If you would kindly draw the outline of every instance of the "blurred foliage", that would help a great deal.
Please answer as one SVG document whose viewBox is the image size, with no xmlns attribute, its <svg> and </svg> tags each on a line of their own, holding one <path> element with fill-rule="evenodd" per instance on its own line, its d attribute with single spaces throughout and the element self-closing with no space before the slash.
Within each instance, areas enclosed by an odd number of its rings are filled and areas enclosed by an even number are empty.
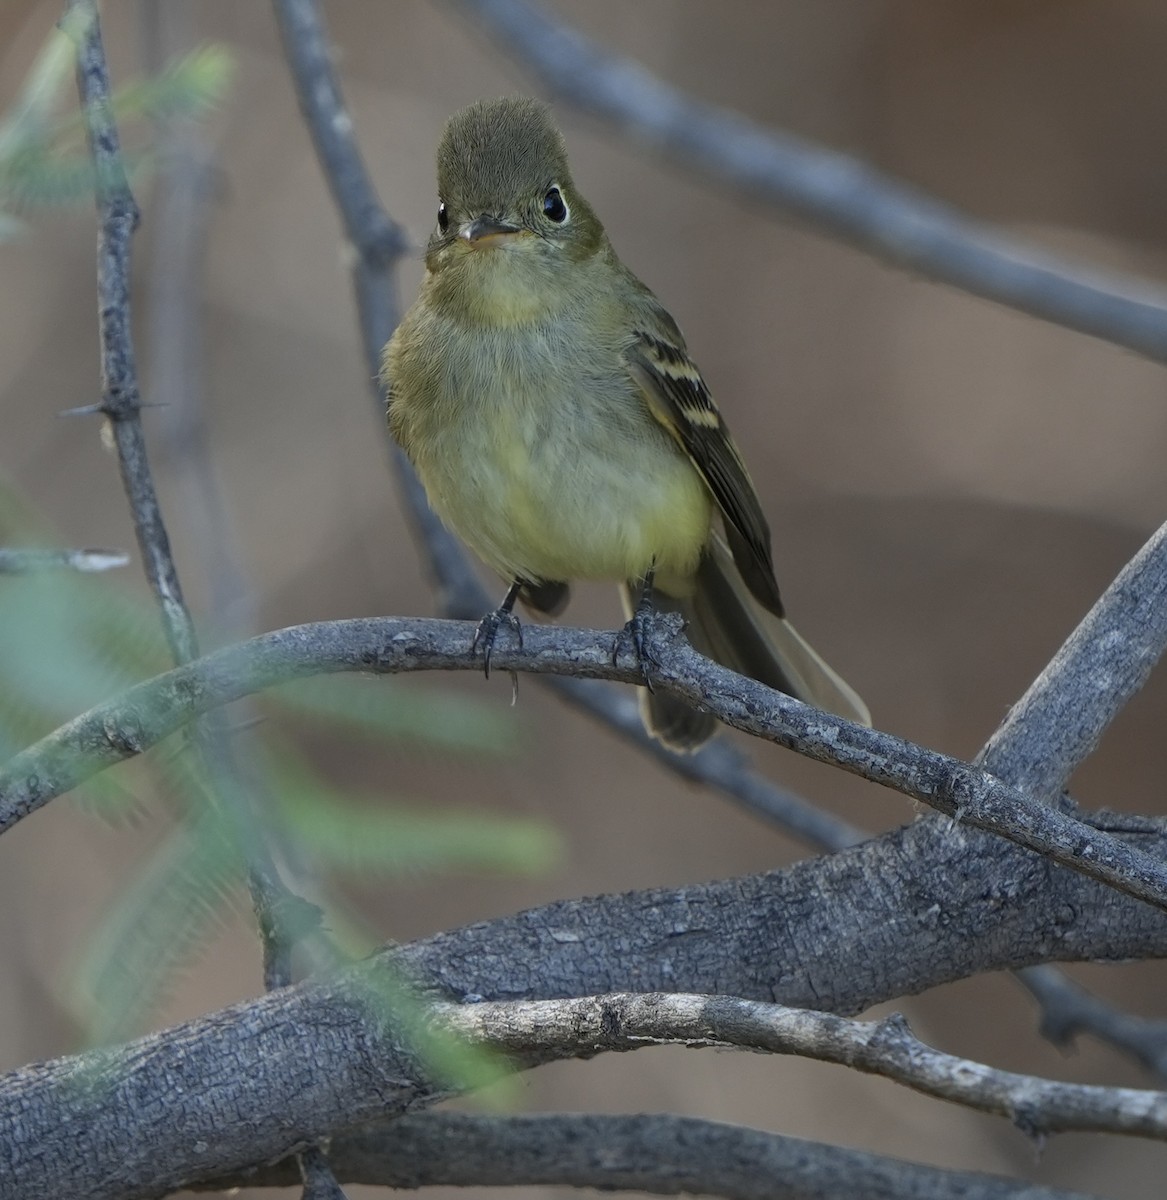
<svg viewBox="0 0 1167 1200">
<path fill-rule="evenodd" d="M 496 711 L 460 696 L 379 679 L 340 676 L 305 680 L 273 690 L 263 708 L 267 718 L 233 730 L 224 718 L 221 729 L 247 769 L 219 770 L 177 733 L 132 764 L 93 776 L 76 791 L 86 809 L 116 823 L 149 821 L 161 827 L 151 854 L 85 938 L 70 975 L 67 1001 L 91 1042 L 104 1043 L 137 1033 L 228 916 L 246 903 L 246 858 L 240 813 L 246 805 L 257 815 L 268 848 L 283 862 L 295 891 L 309 885 L 313 900 L 324 907 L 332 961 L 368 952 L 379 939 L 357 932 L 361 920 L 328 890 L 329 883 L 458 871 L 505 873 L 544 871 L 555 859 L 559 846 L 551 829 L 531 820 L 505 819 L 480 811 L 438 812 L 382 794 L 361 796 L 320 775 L 298 745 L 308 736 L 374 738 L 393 755 L 422 752 L 475 757 L 515 753 L 513 724 Z M 0 575 L 0 755 L 6 758 L 102 700 L 171 666 L 156 605 L 127 591 L 114 573 L 94 575 L 64 569 Z M 60 540 L 0 476 L 0 546 L 47 545 Z M 480 1055 L 463 1056 L 448 1047 L 425 1059 L 437 1073 L 475 1082 L 498 1074 Z M 319 939 L 306 940 L 307 969 L 331 965 Z M 398 988 L 376 1003 L 396 1004 Z"/>
<path fill-rule="evenodd" d="M 0 121 L 0 242 L 19 234 L 22 226 L 17 213 L 92 200 L 94 188 L 93 168 L 87 147 L 84 121 L 73 100 L 69 109 L 63 111 L 65 94 L 74 88 L 75 43 L 84 31 L 85 14 L 75 10 L 53 31 L 28 74 L 14 103 Z M 131 176 L 152 163 L 152 145 L 159 124 L 178 119 L 200 117 L 225 95 L 233 71 L 233 60 L 225 48 L 208 44 L 176 60 L 155 75 L 126 84 L 114 92 L 111 106 L 122 133 L 125 164 Z"/>
<path fill-rule="evenodd" d="M 278 717 L 231 729 L 229 712 L 212 717 L 217 734 L 196 744 L 182 731 L 131 764 L 93 776 L 73 793 L 84 809 L 118 825 L 151 823 L 160 827 L 152 851 L 82 940 L 66 983 L 64 1000 L 91 1045 L 119 1041 L 138 1032 L 226 920 L 247 904 L 247 838 L 261 839 L 295 892 L 311 891 L 303 912 L 324 914 L 297 946 L 297 961 L 307 972 L 370 952 L 381 940 L 328 887 L 354 875 L 365 879 L 450 871 L 526 872 L 546 869 L 559 846 L 545 825 L 477 812 L 435 812 L 382 795 L 360 797 L 317 774 L 288 730 L 377 739 L 392 754 L 423 752 L 476 756 L 514 753 L 513 724 L 498 713 L 456 695 L 352 677 L 307 680 L 276 690 L 266 708 Z M 67 569 L 61 557 L 24 555 L 0 572 L 0 761 L 103 700 L 172 666 L 156 605 L 110 577 Z M 0 117 L 0 242 L 20 232 L 19 212 L 92 200 L 95 182 L 83 120 L 72 97 L 75 49 L 87 17 L 73 11 L 47 40 L 10 111 Z M 178 59 L 158 74 L 122 86 L 110 98 L 128 173 L 152 164 L 168 123 L 201 116 L 225 94 L 234 64 L 225 49 L 209 45 Z M 431 1030 L 405 983 L 380 974 L 380 986 L 368 995 L 371 1012 L 410 1034 L 428 1071 L 453 1086 L 470 1089 L 499 1080 L 498 1064 L 486 1053 L 457 1044 Z M 0 476 L 0 548 L 59 546 L 56 532 Z"/>
</svg>

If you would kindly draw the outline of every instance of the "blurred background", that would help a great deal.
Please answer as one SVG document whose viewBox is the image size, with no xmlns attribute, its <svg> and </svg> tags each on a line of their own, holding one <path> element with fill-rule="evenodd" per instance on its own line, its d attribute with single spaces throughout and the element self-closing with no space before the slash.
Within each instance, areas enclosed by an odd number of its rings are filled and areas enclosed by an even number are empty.
<svg viewBox="0 0 1167 1200">
<path fill-rule="evenodd" d="M 793 620 L 868 701 L 878 727 L 970 758 L 1085 611 L 1164 515 L 1167 408 L 1162 369 L 1129 353 L 904 274 L 693 175 L 560 108 L 577 182 L 601 215 L 620 254 L 674 312 L 742 447 L 773 525 L 779 577 Z M 105 38 L 116 85 L 208 41 L 227 47 L 235 63 L 230 89 L 157 172 L 135 182 L 145 215 L 135 246 L 136 324 L 149 439 L 180 576 L 207 646 L 271 627 L 353 615 L 433 613 L 433 600 L 387 468 L 382 417 L 371 399 L 337 219 L 303 126 L 266 3 L 123 0 L 105 7 Z M 913 0 L 557 1 L 546 8 L 699 97 L 862 158 L 1015 235 L 1084 263 L 1164 282 L 1167 9 L 1156 0 L 994 2 Z M 438 747 L 301 732 L 300 750 L 335 785 L 439 814 L 458 809 L 544 823 L 559 834 L 560 854 L 539 871 L 421 871 L 339 885 L 376 937 L 404 939 L 570 895 L 693 882 L 783 866 L 808 851 L 722 799 L 679 782 L 524 679 L 514 708 L 507 679 L 464 675 L 393 682 L 407 702 L 484 704 L 505 752 L 451 754 Z M 1040 1154 L 1013 1128 L 832 1067 L 753 1056 L 656 1050 L 543 1069 L 519 1080 L 518 1103 L 528 1109 L 672 1111 L 729 1120 L 945 1165 L 1006 1172 L 1126 1200 L 1162 1195 L 1165 1147 L 1098 1137 L 1058 1137 Z M 98 400 L 92 205 L 26 213 L 21 234 L 0 244 L 0 473 L 64 545 L 135 546 L 115 460 L 103 447 L 96 419 L 61 419 L 61 410 Z M 533 89 L 529 77 L 447 7 L 399 0 L 332 0 L 323 6 L 359 139 L 383 200 L 418 248 L 398 274 L 402 301 L 413 298 L 434 213 L 433 150 L 447 115 L 475 98 Z M 114 828 L 58 800 L 0 842 L 0 1069 L 74 1049 L 79 1028 L 61 980 L 160 833 L 149 819 Z M 1069 1056 L 1039 1040 L 1033 1001 L 1008 977 L 985 977 L 899 1004 L 926 1040 L 997 1065 L 1069 1079 L 1156 1086 L 1145 1074 L 1087 1041 Z M 1160 676 L 1128 707 L 1073 786 L 1083 805 L 1162 813 L 1167 682 Z M 258 992 L 261 959 L 243 904 L 149 1017 L 156 1027 Z M 910 802 L 768 746 L 749 747 L 763 772 L 873 832 L 914 819 Z M 0 115 L 12 103 L 61 10 L 56 0 L 8 0 L 0 9 Z M 1146 965 L 1078 968 L 1075 976 L 1135 1012 L 1162 1013 L 1163 971 Z M 180 276 L 202 350 L 184 359 L 159 321 L 166 282 Z M 583 587 L 568 618 L 611 627 L 619 618 L 613 590 Z M 165 217 L 166 180 L 193 161 L 204 166 L 195 204 Z M 135 561 L 102 586 L 146 596 Z"/>
</svg>

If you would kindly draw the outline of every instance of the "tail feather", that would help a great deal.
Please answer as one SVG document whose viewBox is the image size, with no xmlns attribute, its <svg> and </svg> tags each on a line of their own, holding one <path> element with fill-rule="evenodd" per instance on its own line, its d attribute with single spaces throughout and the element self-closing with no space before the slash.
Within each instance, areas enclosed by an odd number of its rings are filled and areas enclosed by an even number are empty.
<svg viewBox="0 0 1167 1200">
<path fill-rule="evenodd" d="M 817 653 L 786 620 L 766 611 L 750 594 L 735 565 L 728 547 L 715 535 L 698 566 L 695 588 L 691 596 L 678 598 L 657 592 L 657 608 L 681 613 L 688 622 L 687 635 L 694 648 L 723 665 L 813 705 L 864 725 L 871 725 L 870 711 L 855 691 Z M 644 692 L 640 701 L 647 728 L 659 739 L 676 749 L 693 751 L 712 736 L 716 722 L 709 713 L 697 710 L 678 698 Z M 626 587 L 625 604 L 632 602 Z"/>
</svg>

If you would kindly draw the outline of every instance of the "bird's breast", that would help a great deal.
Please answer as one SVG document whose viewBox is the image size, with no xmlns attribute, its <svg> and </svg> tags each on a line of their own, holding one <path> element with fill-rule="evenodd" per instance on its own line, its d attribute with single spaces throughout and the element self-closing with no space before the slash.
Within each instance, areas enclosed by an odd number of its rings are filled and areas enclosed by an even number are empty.
<svg viewBox="0 0 1167 1200">
<path fill-rule="evenodd" d="M 538 580 L 636 579 L 655 561 L 663 575 L 690 576 L 709 533 L 710 498 L 697 472 L 651 415 L 623 363 L 618 340 L 595 335 L 587 321 L 566 320 L 508 328 L 431 329 L 425 340 L 391 355 L 395 429 L 417 467 L 431 503 L 442 519 L 500 575 Z"/>
</svg>

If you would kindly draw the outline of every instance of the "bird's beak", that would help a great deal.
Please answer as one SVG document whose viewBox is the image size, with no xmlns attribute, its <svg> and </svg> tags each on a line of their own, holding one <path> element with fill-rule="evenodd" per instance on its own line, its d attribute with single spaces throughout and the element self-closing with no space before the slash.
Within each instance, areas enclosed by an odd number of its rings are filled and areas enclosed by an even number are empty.
<svg viewBox="0 0 1167 1200">
<path fill-rule="evenodd" d="M 472 245 L 495 238 L 513 235 L 521 232 L 519 227 L 506 223 L 497 218 L 486 215 L 481 215 L 462 227 L 458 235 Z"/>
</svg>

